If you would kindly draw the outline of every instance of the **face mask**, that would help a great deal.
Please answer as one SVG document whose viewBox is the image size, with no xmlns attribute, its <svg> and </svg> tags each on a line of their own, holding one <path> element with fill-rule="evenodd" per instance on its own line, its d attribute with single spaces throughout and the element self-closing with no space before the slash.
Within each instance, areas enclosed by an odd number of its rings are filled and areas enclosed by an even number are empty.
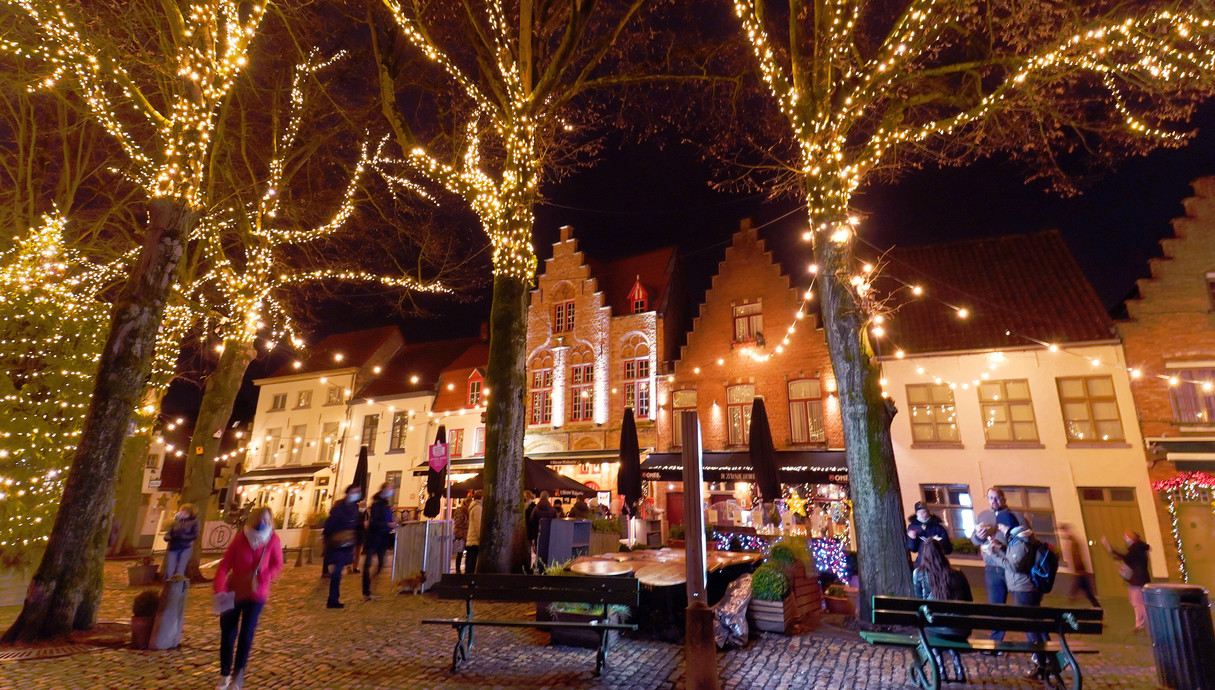
<svg viewBox="0 0 1215 690">
<path fill-rule="evenodd" d="M 361 498 L 361 494 L 357 493 L 347 495 L 347 501 L 351 503 L 357 503 Z"/>
<path fill-rule="evenodd" d="M 271 529 L 271 525 L 265 523 L 261 523 L 257 526 L 256 530 L 259 534 L 263 534 L 268 533 Z"/>
<path fill-rule="evenodd" d="M 393 492 L 386 492 L 382 494 L 385 499 L 388 500 L 392 499 L 394 494 Z"/>
</svg>

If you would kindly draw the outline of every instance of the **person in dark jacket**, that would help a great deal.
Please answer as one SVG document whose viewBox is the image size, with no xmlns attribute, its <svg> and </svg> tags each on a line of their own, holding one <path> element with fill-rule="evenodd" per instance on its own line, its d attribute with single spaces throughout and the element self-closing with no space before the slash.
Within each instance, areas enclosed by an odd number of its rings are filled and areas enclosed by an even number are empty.
<svg viewBox="0 0 1215 690">
<path fill-rule="evenodd" d="M 323 526 L 323 536 L 332 566 L 327 608 L 345 608 L 340 601 L 340 584 L 344 568 L 353 562 L 353 554 L 362 517 L 357 504 L 362 496 L 362 490 L 360 486 L 352 484 L 346 488 L 344 499 L 333 507 Z"/>
<path fill-rule="evenodd" d="M 915 513 L 908 518 L 908 525 L 905 542 L 907 550 L 911 553 L 919 554 L 923 543 L 930 540 L 938 542 L 946 556 L 953 552 L 953 546 L 949 534 L 938 515 L 931 514 L 923 502 L 916 502 L 915 507 Z M 918 566 L 919 557 L 916 560 Z"/>
<path fill-rule="evenodd" d="M 184 575 L 189 561 L 194 542 L 197 538 L 199 533 L 199 527 L 196 508 L 193 504 L 183 503 L 176 515 L 174 523 L 167 532 L 165 537 L 168 543 L 164 576 L 165 580 Z"/>
<path fill-rule="evenodd" d="M 1137 532 L 1126 530 L 1124 534 L 1126 552 L 1120 552 L 1112 548 L 1107 538 L 1102 538 L 1103 545 L 1113 558 L 1121 561 L 1120 574 L 1128 585 L 1128 598 L 1135 614 L 1135 632 L 1143 632 L 1146 621 L 1146 612 L 1143 599 L 1143 587 L 1151 582 L 1149 559 L 1150 546 L 1143 542 Z"/>
<path fill-rule="evenodd" d="M 387 550 L 394 543 L 396 523 L 393 516 L 391 501 L 395 492 L 395 485 L 390 482 L 386 482 L 381 485 L 380 490 L 373 498 L 369 513 L 364 554 L 362 585 L 364 600 L 371 600 L 371 564 L 373 556 L 377 557 L 376 576 L 382 571 L 384 557 Z"/>
<path fill-rule="evenodd" d="M 454 572 L 458 574 L 464 572 L 462 566 L 465 550 L 465 542 L 469 528 L 469 509 L 472 499 L 466 496 L 460 504 L 452 511 L 455 560 Z"/>
<path fill-rule="evenodd" d="M 533 528 L 532 515 L 536 506 L 536 498 L 533 492 L 529 490 L 524 490 L 525 510 L 525 522 L 529 547 L 529 556 L 524 570 L 530 575 L 533 571 L 533 564 L 536 557 L 536 541 L 538 536 Z"/>
<path fill-rule="evenodd" d="M 583 497 L 578 497 L 576 501 L 570 510 L 568 516 L 573 519 L 582 520 L 588 520 L 593 519 L 594 515 L 591 509 Z"/>
<path fill-rule="evenodd" d="M 551 504 L 548 492 L 542 492 L 539 500 L 532 512 L 529 533 L 533 532 L 537 533 L 537 558 L 541 568 L 547 566 L 549 546 L 549 523 L 558 517 L 556 509 Z"/>
<path fill-rule="evenodd" d="M 913 596 L 920 599 L 966 601 L 974 601 L 967 577 L 959 570 L 951 567 L 945 553 L 943 544 L 939 541 L 929 539 L 920 546 L 918 562 L 913 572 Z M 956 641 L 966 641 L 970 634 L 970 629 L 943 627 L 929 627 L 926 631 L 935 636 Z M 955 668 L 953 679 L 959 681 L 963 678 L 962 663 L 957 651 L 950 649 L 950 656 Z M 942 660 L 938 654 L 937 661 L 944 675 L 948 675 Z"/>
</svg>

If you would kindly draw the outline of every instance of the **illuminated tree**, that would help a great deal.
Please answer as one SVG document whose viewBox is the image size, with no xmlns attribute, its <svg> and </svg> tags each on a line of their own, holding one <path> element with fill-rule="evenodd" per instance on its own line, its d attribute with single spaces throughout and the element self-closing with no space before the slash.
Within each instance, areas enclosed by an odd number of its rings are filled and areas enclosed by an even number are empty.
<svg viewBox="0 0 1215 690">
<path fill-rule="evenodd" d="M 1100 163 L 1162 145 L 1181 145 L 1187 137 L 1169 128 L 1189 118 L 1197 102 L 1212 92 L 1215 37 L 1210 7 L 1196 3 L 1087 1 L 1071 2 L 928 0 L 865 2 L 858 0 L 793 0 L 773 7 L 759 0 L 735 0 L 734 6 L 766 92 L 780 112 L 762 158 L 731 155 L 760 173 L 769 192 L 795 194 L 806 203 L 826 336 L 838 385 L 856 519 L 863 608 L 868 611 L 871 594 L 906 594 L 911 590 L 903 542 L 903 512 L 889 431 L 894 409 L 883 395 L 873 341 L 880 332 L 874 324 L 870 279 L 852 257 L 861 219 L 851 204 L 860 186 L 922 164 L 959 164 L 999 151 L 1027 164 L 1034 175 L 1065 185 L 1069 165 L 1080 158 Z"/>
<path fill-rule="evenodd" d="M 30 584 L 22 613 L 3 638 L 7 641 L 51 637 L 93 624 L 100 595 L 99 580 L 109 528 L 109 509 L 124 438 L 148 376 L 156 338 L 189 229 L 201 208 L 216 115 L 247 60 L 246 54 L 262 20 L 265 5 L 218 0 L 201 0 L 187 4 L 183 12 L 174 3 L 90 3 L 71 14 L 52 0 L 5 0 L 0 18 L 12 32 L 0 41 L 0 51 L 27 58 L 47 70 L 43 88 L 67 88 L 122 149 L 130 163 L 123 170 L 149 197 L 140 254 L 114 303 L 112 318 L 86 420 L 63 491 L 63 499 L 44 556 Z"/>
<path fill-rule="evenodd" d="M 488 572 L 518 572 L 527 556 L 522 498 L 522 444 L 525 425 L 525 351 L 528 294 L 537 263 L 532 245 L 533 213 L 542 181 L 579 152 L 582 125 L 593 122 L 592 112 L 574 107 L 588 91 L 625 82 L 618 52 L 622 35 L 646 3 L 642 1 L 562 3 L 527 0 L 515 6 L 496 3 L 430 3 L 383 0 L 395 24 L 390 37 L 402 39 L 403 47 L 389 41 L 373 26 L 373 45 L 379 65 L 382 105 L 403 154 L 396 163 L 403 179 L 438 185 L 458 197 L 476 213 L 491 246 L 494 281 L 490 323 L 490 357 L 487 369 L 487 435 L 485 447 L 486 490 L 479 569 Z M 415 101 L 416 91 L 402 96 L 403 83 L 430 74 L 429 93 L 441 96 Z M 408 62 L 420 54 L 423 65 Z M 448 127 L 426 127 L 438 120 Z"/>
</svg>

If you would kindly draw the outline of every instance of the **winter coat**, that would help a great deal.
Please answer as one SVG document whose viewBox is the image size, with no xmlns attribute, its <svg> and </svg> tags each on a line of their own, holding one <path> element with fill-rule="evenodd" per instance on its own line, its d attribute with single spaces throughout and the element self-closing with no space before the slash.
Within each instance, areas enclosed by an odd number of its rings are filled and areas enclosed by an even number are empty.
<svg viewBox="0 0 1215 690">
<path fill-rule="evenodd" d="M 453 530 L 454 538 L 458 540 L 462 540 L 466 538 L 469 528 L 469 515 L 467 506 L 461 505 L 455 508 L 452 513 L 453 521 Z"/>
<path fill-rule="evenodd" d="M 467 534 L 465 540 L 466 546 L 479 546 L 481 533 L 482 513 L 482 505 L 481 501 L 474 501 L 469 507 Z"/>
<path fill-rule="evenodd" d="M 905 537 L 905 545 L 909 552 L 918 554 L 921 543 L 926 540 L 939 538 L 939 542 L 945 554 L 950 554 L 953 550 L 953 545 L 949 534 L 938 515 L 930 514 L 927 520 L 922 523 L 914 514 L 908 517 L 908 530 L 915 533 L 915 537 Z"/>
<path fill-rule="evenodd" d="M 1130 569 L 1130 577 L 1124 578 L 1129 586 L 1141 587 L 1151 582 L 1148 553 L 1151 547 L 1142 541 L 1135 541 L 1130 545 L 1125 553 L 1111 551 L 1112 555 L 1123 562 Z"/>
<path fill-rule="evenodd" d="M 569 518 L 583 520 L 592 519 L 593 513 L 588 504 L 584 501 L 580 499 L 573 505 L 569 513 Z"/>
<path fill-rule="evenodd" d="M 342 548 L 336 548 L 328 546 L 328 538 L 338 532 L 349 531 L 361 532 L 362 522 L 362 515 L 358 508 L 357 504 L 342 499 L 332 509 L 323 526 L 323 536 L 326 541 L 326 556 L 330 563 L 343 567 L 353 562 L 354 545 Z"/>
<path fill-rule="evenodd" d="M 1008 514 L 1015 519 L 1017 526 L 1029 526 L 1028 521 L 1019 513 L 1006 508 L 997 513 L 990 510 L 986 510 L 979 513 L 976 519 L 976 524 L 985 524 L 992 527 L 989 536 L 1003 547 L 1007 546 L 1006 540 L 1002 533 L 996 528 L 999 516 Z M 1003 568 L 1002 563 L 995 561 L 986 549 L 982 553 L 985 565 L 989 567 Z M 976 547 L 983 547 L 984 541 L 977 538 L 977 533 L 972 533 L 971 540 Z"/>
<path fill-rule="evenodd" d="M 265 545 L 257 550 L 253 548 L 242 530 L 232 540 L 221 559 L 213 581 L 213 591 L 218 594 L 227 590 L 227 582 L 230 575 L 237 573 L 248 573 L 260 564 L 257 581 L 258 584 L 254 600 L 264 603 L 268 600 L 271 582 L 279 576 L 283 567 L 283 549 L 277 533 L 272 533 Z"/>
<path fill-rule="evenodd" d="M 367 537 L 369 546 L 375 548 L 392 546 L 394 529 L 391 525 L 394 521 L 391 507 L 385 497 L 378 493 L 373 498 L 372 504 L 369 510 L 369 520 Z"/>
<path fill-rule="evenodd" d="M 531 517 L 533 528 L 537 535 L 536 550 L 538 556 L 542 561 L 547 561 L 549 548 L 549 523 L 558 517 L 557 511 L 551 504 L 543 503 L 538 503 L 536 507 L 532 512 Z"/>
<path fill-rule="evenodd" d="M 1039 542 L 1028 527 L 1016 527 L 1009 531 L 1009 543 L 1006 549 L 993 548 L 985 550 L 992 554 L 993 560 L 1003 568 L 1008 591 L 1013 592 L 1024 592 L 1037 591 L 1037 587 L 1033 582 L 1030 575 L 1035 559 Z"/>
<path fill-rule="evenodd" d="M 177 519 L 167 532 L 168 550 L 173 551 L 178 551 L 191 548 L 193 543 L 199 535 L 199 524 L 196 516 L 190 516 L 184 519 Z"/>
<path fill-rule="evenodd" d="M 913 572 L 913 597 L 921 599 L 935 600 L 974 601 L 967 577 L 958 569 L 952 568 L 950 572 L 949 587 L 944 596 L 935 596 L 931 589 L 928 573 L 924 569 L 916 568 Z M 946 636 L 964 639 L 972 633 L 969 629 L 941 627 L 928 627 L 928 632 L 940 636 Z"/>
<path fill-rule="evenodd" d="M 525 523 L 529 542 L 534 543 L 538 536 L 533 525 L 532 519 L 532 515 L 537 504 L 533 501 L 528 503 L 525 509 Z"/>
</svg>

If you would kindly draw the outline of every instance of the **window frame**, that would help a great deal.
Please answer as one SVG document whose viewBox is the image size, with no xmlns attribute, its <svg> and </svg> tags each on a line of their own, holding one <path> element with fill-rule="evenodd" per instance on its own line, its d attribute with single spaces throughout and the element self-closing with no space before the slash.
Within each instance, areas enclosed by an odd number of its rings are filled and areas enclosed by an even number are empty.
<svg viewBox="0 0 1215 690">
<path fill-rule="evenodd" d="M 651 404 L 650 375 L 650 356 L 646 355 L 623 360 L 623 372 L 622 383 L 624 403 L 624 408 L 632 408 L 637 419 L 650 419 L 653 412 Z"/>
<path fill-rule="evenodd" d="M 755 394 L 755 383 L 738 383 L 726 386 L 726 412 L 727 446 L 743 446 L 749 443 L 749 436 L 751 416 Z M 730 399 L 738 395 L 732 395 L 732 391 L 738 391 L 740 395 L 743 389 L 750 389 L 745 401 L 741 400 L 734 401 Z M 741 427 L 735 423 L 736 412 Z"/>
<path fill-rule="evenodd" d="M 363 423 L 360 438 L 360 446 L 367 446 L 369 455 L 375 455 L 376 438 L 378 435 L 378 428 L 381 415 L 378 413 L 364 415 Z"/>
<path fill-rule="evenodd" d="M 529 379 L 529 403 L 530 407 L 528 419 L 529 425 L 534 426 L 552 424 L 552 398 L 554 362 L 551 356 L 546 355 L 532 361 L 540 365 L 532 367 Z"/>
<path fill-rule="evenodd" d="M 161 466 L 161 455 L 154 453 L 146 453 L 145 460 L 144 469 L 160 470 Z"/>
<path fill-rule="evenodd" d="M 732 326 L 731 343 L 755 342 L 762 335 L 763 319 L 762 299 L 744 301 L 732 305 Z M 747 310 L 752 307 L 756 308 L 753 312 Z"/>
<path fill-rule="evenodd" d="M 1116 388 L 1111 375 L 1094 375 L 1092 376 L 1078 376 L 1056 377 L 1056 387 L 1059 399 L 1061 414 L 1068 443 L 1126 444 L 1126 432 L 1121 420 L 1121 412 Z M 1073 429 L 1073 424 L 1084 423 L 1068 418 L 1068 404 L 1074 405 L 1083 404 L 1088 415 L 1086 422 L 1093 427 L 1094 438 L 1086 438 L 1081 434 L 1076 434 Z M 1117 422 L 1119 433 L 1118 438 L 1100 438 L 1097 424 L 1103 422 Z M 1103 380 L 1108 381 L 1110 392 L 1109 396 L 1093 397 L 1089 391 L 1089 382 Z M 1085 394 L 1084 398 L 1065 397 L 1063 387 L 1065 382 L 1080 381 Z M 1097 419 L 1094 410 L 1094 402 L 1111 404 L 1115 415 L 1113 419 Z"/>
<path fill-rule="evenodd" d="M 272 395 L 271 405 L 268 411 L 270 412 L 281 411 L 285 410 L 288 395 L 285 391 L 284 393 L 280 393 Z"/>
<path fill-rule="evenodd" d="M 672 447 L 678 448 L 682 447 L 682 424 L 681 413 L 691 412 L 695 413 L 698 409 L 698 396 L 696 387 L 678 389 L 671 392 L 672 424 Z M 675 403 L 680 393 L 692 393 L 692 401 L 690 405 L 686 404 L 680 405 Z"/>
<path fill-rule="evenodd" d="M 307 447 L 307 424 L 294 425 L 291 430 L 291 434 L 287 450 L 286 464 L 291 465 L 295 465 L 302 464 L 302 457 L 304 452 Z M 301 431 L 298 435 L 294 432 Z"/>
<path fill-rule="evenodd" d="M 260 466 L 275 466 L 278 452 L 278 447 L 281 443 L 282 433 L 282 427 L 267 428 L 263 437 L 264 446 L 262 450 L 262 455 Z"/>
<path fill-rule="evenodd" d="M 334 405 L 341 404 L 344 402 L 343 387 L 334 385 L 328 387 L 326 398 L 326 405 Z"/>
<path fill-rule="evenodd" d="M 448 430 L 446 440 L 450 458 L 463 457 L 464 428 L 454 428 Z"/>
<path fill-rule="evenodd" d="M 485 451 L 486 431 L 485 425 L 474 429 L 473 455 L 478 456 L 483 456 Z"/>
<path fill-rule="evenodd" d="M 826 442 L 825 423 L 823 404 L 824 397 L 821 378 L 804 376 L 786 380 L 786 389 L 788 404 L 790 440 L 790 445 L 802 445 L 821 444 Z M 812 382 L 818 386 L 818 397 L 794 397 L 793 385 L 804 382 Z M 798 426 L 794 420 L 803 420 L 806 435 L 804 439 L 798 438 L 797 433 Z M 817 425 L 815 424 L 814 411 L 817 407 Z"/>
<path fill-rule="evenodd" d="M 570 422 L 588 422 L 593 421 L 594 405 L 594 362 L 579 362 L 571 366 L 569 379 L 570 383 Z"/>
<path fill-rule="evenodd" d="M 957 425 L 957 408 L 953 390 L 948 384 L 924 383 L 906 384 L 906 391 L 909 413 L 908 417 L 913 445 L 922 445 L 962 447 L 961 435 Z M 913 403 L 912 391 L 922 389 L 927 393 L 927 403 Z M 949 403 L 936 402 L 933 392 L 941 390 L 948 391 Z M 953 439 L 941 439 L 939 428 L 953 429 Z M 920 438 L 917 429 L 931 428 L 932 433 L 930 438 Z M 940 414 L 951 414 L 949 418 L 943 420 L 937 419 Z M 927 421 L 922 421 L 917 417 L 921 414 L 928 414 Z"/>
<path fill-rule="evenodd" d="M 1051 544 L 1058 548 L 1059 544 L 1057 532 L 1059 523 L 1056 516 L 1049 486 L 1016 485 L 997 485 L 1004 493 L 1007 506 L 1013 511 L 1026 517 L 1037 539 Z M 1029 507 L 1029 497 L 1032 492 L 1038 495 L 1045 495 L 1050 508 Z M 1047 521 L 1052 525 L 1049 530 L 1044 527 Z M 1041 516 L 1049 516 L 1048 520 L 1044 520 Z"/>
<path fill-rule="evenodd" d="M 969 484 L 951 483 L 920 484 L 920 494 L 929 512 L 940 516 L 951 539 L 969 538 L 977 522 L 976 517 L 978 513 L 974 505 L 973 496 Z M 960 498 L 964 495 L 969 501 L 969 505 Z M 943 493 L 946 502 L 939 501 Z M 954 501 L 955 493 L 958 497 L 957 503 Z M 969 512 L 969 521 L 965 518 Z M 969 522 L 969 532 L 966 526 Z"/>
<path fill-rule="evenodd" d="M 569 333 L 573 331 L 575 326 L 575 317 L 576 311 L 574 299 L 568 299 L 557 302 L 553 304 L 553 333 Z"/>
<path fill-rule="evenodd" d="M 406 410 L 399 410 L 394 412 L 390 428 L 390 435 L 388 452 L 403 452 L 407 441 L 409 428 L 409 412 Z"/>
<path fill-rule="evenodd" d="M 338 422 L 327 422 L 322 425 L 320 441 L 318 452 L 318 462 L 323 462 L 331 464 L 335 463 L 335 455 L 341 441 L 341 424 Z"/>
<path fill-rule="evenodd" d="M 1178 384 L 1169 386 L 1169 396 L 1173 414 L 1173 423 L 1179 426 L 1208 426 L 1215 425 L 1215 391 L 1207 392 L 1202 390 L 1203 383 L 1215 382 L 1215 369 L 1201 366 L 1178 367 L 1179 363 L 1170 363 L 1174 365 L 1166 367 L 1169 375 L 1178 378 Z M 1184 392 L 1188 399 L 1187 410 L 1182 410 L 1181 397 Z M 1189 412 L 1192 418 L 1186 418 L 1183 412 Z M 1201 419 L 1205 413 L 1206 419 Z"/>
<path fill-rule="evenodd" d="M 484 379 L 475 375 L 467 381 L 466 394 L 466 407 L 470 408 L 477 407 L 481 402 Z"/>
<path fill-rule="evenodd" d="M 296 409 L 304 409 L 312 407 L 311 406 L 313 390 L 309 389 L 298 391 Z"/>
<path fill-rule="evenodd" d="M 1040 437 L 1037 427 L 1030 387 L 1028 379 L 1000 379 L 979 382 L 976 392 L 978 398 L 982 425 L 987 445 L 1040 444 Z M 989 410 L 1003 409 L 1004 423 L 1008 426 L 1009 439 L 991 439 L 989 429 L 998 422 L 989 422 Z M 1023 384 L 1026 390 L 1026 397 L 1014 399 L 1008 394 L 1008 386 L 1011 383 Z M 1013 406 L 1025 406 L 1029 412 L 1029 420 L 1018 422 L 1013 419 L 1012 410 Z M 1016 424 L 1028 423 L 1033 431 L 1033 438 L 1017 438 Z M 991 400 L 984 400 L 984 388 L 994 385 L 999 386 L 999 397 Z"/>
</svg>

